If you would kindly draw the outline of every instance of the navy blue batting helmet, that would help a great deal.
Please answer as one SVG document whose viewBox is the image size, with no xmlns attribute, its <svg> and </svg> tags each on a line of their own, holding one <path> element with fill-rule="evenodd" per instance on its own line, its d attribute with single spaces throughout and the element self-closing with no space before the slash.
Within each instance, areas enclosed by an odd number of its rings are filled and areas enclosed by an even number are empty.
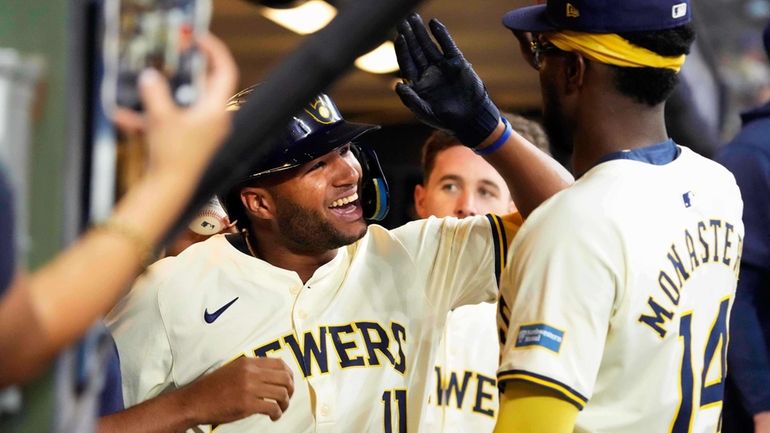
<svg viewBox="0 0 770 433">
<path fill-rule="evenodd" d="M 378 125 L 349 122 L 344 119 L 336 105 L 328 95 L 321 93 L 292 117 L 267 156 L 251 167 L 249 176 L 238 183 L 226 194 L 222 202 L 232 220 L 238 220 L 239 227 L 244 228 L 248 221 L 243 213 L 240 197 L 240 189 L 249 182 L 292 169 L 311 161 L 356 140 L 365 133 L 379 129 Z M 360 198 L 364 216 L 367 220 L 376 221 L 384 219 L 389 209 L 389 194 L 386 180 L 374 150 L 362 143 L 354 143 L 351 148 L 361 165 L 363 171 Z M 238 110 L 245 102 L 256 86 L 247 88 L 233 96 L 228 102 L 227 109 L 233 111 Z"/>
</svg>

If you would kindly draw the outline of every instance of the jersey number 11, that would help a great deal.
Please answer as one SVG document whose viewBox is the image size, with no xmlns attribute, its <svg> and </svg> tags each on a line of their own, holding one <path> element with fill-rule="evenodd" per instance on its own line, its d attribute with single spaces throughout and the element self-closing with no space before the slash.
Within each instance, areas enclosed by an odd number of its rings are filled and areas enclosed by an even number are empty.
<svg viewBox="0 0 770 433">
<path fill-rule="evenodd" d="M 386 390 L 382 396 L 382 401 L 384 405 L 384 433 L 406 433 L 406 417 L 407 413 L 406 408 L 406 389 Z M 394 431 L 394 425 L 398 429 Z"/>
</svg>

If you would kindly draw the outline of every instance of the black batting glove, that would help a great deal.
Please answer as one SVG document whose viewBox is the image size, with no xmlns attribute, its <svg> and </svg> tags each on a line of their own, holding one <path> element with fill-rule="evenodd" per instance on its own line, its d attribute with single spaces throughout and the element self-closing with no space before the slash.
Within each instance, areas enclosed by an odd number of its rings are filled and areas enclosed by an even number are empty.
<svg viewBox="0 0 770 433">
<path fill-rule="evenodd" d="M 396 85 L 396 91 L 402 101 L 416 116 L 422 122 L 432 127 L 445 130 L 456 136 L 461 143 L 472 148 L 477 146 L 491 134 L 500 122 L 500 112 L 491 100 L 483 83 L 456 45 L 445 26 L 434 18 L 429 23 L 431 33 L 438 43 L 441 49 L 436 46 L 428 34 L 420 16 L 414 13 L 398 26 L 399 35 L 395 42 L 396 55 L 405 82 Z"/>
</svg>

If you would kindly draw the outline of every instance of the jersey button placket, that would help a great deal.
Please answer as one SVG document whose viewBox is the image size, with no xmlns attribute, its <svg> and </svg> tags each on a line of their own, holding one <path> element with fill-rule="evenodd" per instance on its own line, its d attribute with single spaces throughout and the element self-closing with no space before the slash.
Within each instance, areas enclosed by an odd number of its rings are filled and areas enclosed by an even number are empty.
<svg viewBox="0 0 770 433">
<path fill-rule="evenodd" d="M 334 414 L 333 406 L 329 401 L 324 403 L 320 403 L 316 411 L 317 423 L 317 427 L 316 432 L 319 433 L 334 432 L 339 431 L 339 425 L 337 425 Z M 332 395 L 328 396 L 333 399 Z"/>
</svg>

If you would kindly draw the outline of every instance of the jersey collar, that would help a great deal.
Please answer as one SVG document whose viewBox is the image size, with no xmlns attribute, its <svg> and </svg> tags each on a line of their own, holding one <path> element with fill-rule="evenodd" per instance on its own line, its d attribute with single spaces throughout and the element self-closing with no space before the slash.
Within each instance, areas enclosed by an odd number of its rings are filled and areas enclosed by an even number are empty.
<svg viewBox="0 0 770 433">
<path fill-rule="evenodd" d="M 632 160 L 654 165 L 665 165 L 675 160 L 680 155 L 681 151 L 673 140 L 669 139 L 661 143 L 634 149 L 615 152 L 606 155 L 599 160 L 595 165 L 614 160 Z"/>
</svg>

